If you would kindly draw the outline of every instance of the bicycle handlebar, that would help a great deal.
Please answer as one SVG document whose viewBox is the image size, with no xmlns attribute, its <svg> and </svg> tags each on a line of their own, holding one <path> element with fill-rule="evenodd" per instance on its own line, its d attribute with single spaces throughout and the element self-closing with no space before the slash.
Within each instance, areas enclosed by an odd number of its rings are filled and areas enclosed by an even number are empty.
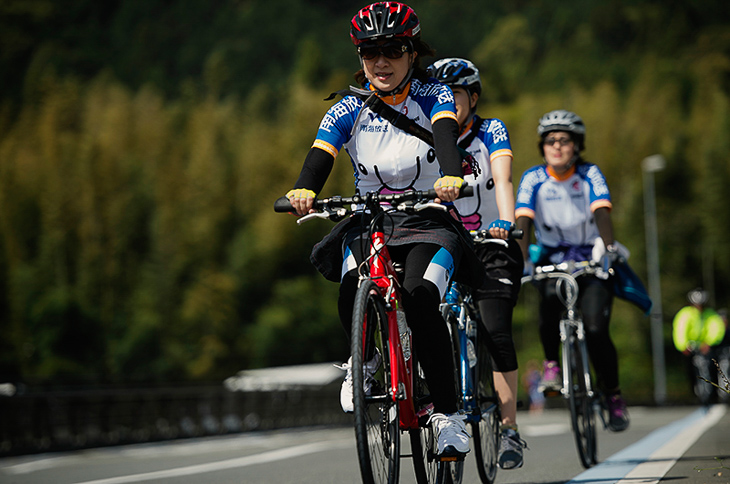
<svg viewBox="0 0 730 484">
<path fill-rule="evenodd" d="M 535 274 L 523 277 L 522 282 L 538 281 L 547 278 L 552 278 L 568 276 L 575 278 L 585 275 L 605 274 L 605 271 L 598 265 L 591 261 L 572 261 L 572 260 L 556 264 L 539 266 L 535 266 Z"/>
<path fill-rule="evenodd" d="M 502 245 L 506 247 L 508 246 L 508 242 L 506 240 L 498 238 L 492 238 L 491 234 L 490 234 L 488 229 L 483 229 L 476 231 L 469 231 L 475 244 L 483 244 L 494 243 Z M 522 239 L 523 235 L 523 231 L 520 229 L 513 229 L 509 234 L 508 239 Z"/>
<path fill-rule="evenodd" d="M 335 196 L 321 199 L 315 199 L 314 204 L 315 209 L 331 212 L 340 209 L 351 210 L 351 205 L 360 205 L 365 204 L 368 200 L 376 204 L 383 203 L 389 203 L 395 206 L 409 202 L 421 202 L 437 198 L 436 192 L 433 188 L 426 191 L 410 190 L 400 193 L 385 194 L 373 193 L 348 197 Z M 282 213 L 287 213 L 295 211 L 287 197 L 283 196 L 276 200 L 274 206 L 275 212 Z M 463 186 L 459 194 L 459 198 L 473 196 L 473 186 Z M 416 210 L 424 208 L 439 208 L 445 210 L 446 206 L 434 203 L 427 203 L 426 206 L 416 208 Z M 329 218 L 331 214 L 322 213 L 319 217 L 314 214 L 317 218 Z"/>
<path fill-rule="evenodd" d="M 567 282 L 570 288 L 568 292 L 567 296 L 563 296 L 559 286 L 557 292 L 559 297 L 566 307 L 572 307 L 577 300 L 578 294 L 578 287 L 577 278 L 586 275 L 595 275 L 600 276 L 605 273 L 602 268 L 591 261 L 567 261 L 557 264 L 541 266 L 535 266 L 535 275 L 526 276 L 521 279 L 522 284 L 529 282 L 552 278 L 558 279 L 558 283 Z"/>
</svg>

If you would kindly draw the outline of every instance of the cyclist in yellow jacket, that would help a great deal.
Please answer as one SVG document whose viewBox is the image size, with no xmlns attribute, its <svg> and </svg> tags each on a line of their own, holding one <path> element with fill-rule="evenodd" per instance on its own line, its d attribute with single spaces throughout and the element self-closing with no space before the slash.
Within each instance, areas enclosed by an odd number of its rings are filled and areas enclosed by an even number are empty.
<svg viewBox="0 0 730 484">
<path fill-rule="evenodd" d="M 683 308 L 676 314 L 673 324 L 673 338 L 675 347 L 687 357 L 689 375 L 692 389 L 702 405 L 709 405 L 715 392 L 710 382 L 718 383 L 714 369 L 715 365 L 711 361 L 714 357 L 713 347 L 721 343 L 725 334 L 725 323 L 721 316 L 713 309 L 706 307 L 709 294 L 700 287 L 689 292 L 687 296 L 690 305 Z"/>
<path fill-rule="evenodd" d="M 705 306 L 708 299 L 708 293 L 701 288 L 697 288 L 688 293 L 689 306 L 682 308 L 676 315 L 673 322 L 673 339 L 676 349 L 686 355 L 698 351 L 704 354 L 708 354 L 711 347 L 720 343 L 723 339 L 725 332 L 724 322 L 720 315 L 714 310 Z"/>
</svg>

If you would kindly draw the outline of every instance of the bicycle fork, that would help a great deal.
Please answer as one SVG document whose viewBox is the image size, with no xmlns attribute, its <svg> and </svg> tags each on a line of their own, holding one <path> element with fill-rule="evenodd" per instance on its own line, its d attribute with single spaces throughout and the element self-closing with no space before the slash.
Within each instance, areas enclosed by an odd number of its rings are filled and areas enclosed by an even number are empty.
<svg viewBox="0 0 730 484">
<path fill-rule="evenodd" d="M 582 375 L 576 375 L 580 378 L 583 378 L 587 396 L 591 401 L 594 397 L 594 393 L 590 376 L 589 365 L 585 336 L 585 331 L 581 322 L 574 319 L 574 314 L 569 311 L 567 318 L 561 319 L 560 324 L 560 334 L 561 342 L 563 347 L 562 358 L 563 372 L 562 370 L 563 382 L 563 387 L 561 393 L 565 399 L 570 398 L 570 392 L 574 390 L 570 386 L 570 375 L 571 369 L 574 365 L 571 360 L 575 358 L 581 358 Z M 571 343 L 570 337 L 574 337 L 576 346 L 580 346 L 581 350 L 579 355 L 575 355 Z"/>
</svg>

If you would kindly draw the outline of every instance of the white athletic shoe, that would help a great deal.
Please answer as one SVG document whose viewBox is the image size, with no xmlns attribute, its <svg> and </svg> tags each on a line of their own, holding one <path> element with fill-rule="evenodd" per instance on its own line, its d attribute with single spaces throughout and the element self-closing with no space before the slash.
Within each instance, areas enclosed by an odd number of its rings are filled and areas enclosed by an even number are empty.
<svg viewBox="0 0 730 484">
<path fill-rule="evenodd" d="M 430 418 L 429 422 L 437 436 L 437 455 L 462 455 L 470 452 L 469 443 L 470 436 L 466 430 L 466 416 L 458 414 L 447 415 L 440 413 L 434 413 Z"/>
<path fill-rule="evenodd" d="M 341 387 L 340 397 L 340 401 L 343 411 L 350 413 L 354 411 L 353 398 L 352 362 L 352 361 L 351 356 L 347 362 L 337 367 L 347 371 L 346 375 Z M 372 377 L 379 368 L 381 361 L 380 355 L 377 351 L 372 359 L 364 364 L 364 388 L 366 395 L 370 392 L 372 384 Z"/>
</svg>

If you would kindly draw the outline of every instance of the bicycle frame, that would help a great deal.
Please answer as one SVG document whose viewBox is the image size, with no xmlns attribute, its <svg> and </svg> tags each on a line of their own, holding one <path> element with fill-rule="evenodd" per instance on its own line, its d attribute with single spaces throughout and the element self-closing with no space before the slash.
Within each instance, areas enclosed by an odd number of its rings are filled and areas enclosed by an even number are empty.
<svg viewBox="0 0 730 484">
<path fill-rule="evenodd" d="M 385 238 L 381 223 L 370 235 L 370 254 L 364 263 L 367 267 L 367 274 L 363 274 L 361 269 L 360 281 L 370 279 L 377 285 L 386 303 L 388 323 L 390 361 L 398 363 L 391 370 L 390 395 L 399 405 L 400 426 L 401 430 L 413 429 L 418 427 L 418 418 L 415 403 L 413 399 L 413 359 L 405 355 L 403 349 L 403 336 L 400 332 L 397 313 L 401 299 L 397 274 L 394 267 L 387 247 L 384 242 Z M 409 331 L 407 337 L 407 344 L 412 348 L 412 337 Z"/>
<path fill-rule="evenodd" d="M 534 276 L 529 276 L 522 279 L 523 283 L 535 280 L 539 280 L 548 278 L 557 279 L 556 291 L 559 298 L 565 307 L 565 315 L 561 319 L 559 325 L 561 343 L 564 348 L 569 343 L 569 339 L 574 333 L 579 345 L 585 348 L 586 340 L 585 331 L 582 320 L 576 307 L 579 292 L 577 278 L 585 274 L 597 274 L 600 270 L 588 262 L 579 262 L 569 261 L 560 264 L 545 266 L 538 268 L 538 273 Z M 565 399 L 569 398 L 569 378 L 568 374 L 570 366 L 567 353 L 563 350 L 562 358 L 563 386 L 561 393 Z M 590 375 L 586 375 L 585 382 L 588 395 L 591 399 L 595 395 L 592 386 Z M 583 361 L 584 368 L 589 368 L 585 351 Z M 563 294 L 563 284 L 568 284 Z"/>
<path fill-rule="evenodd" d="M 445 304 L 450 305 L 452 312 L 458 315 L 457 322 L 457 339 L 459 344 L 460 389 L 463 408 L 467 413 L 467 421 L 478 420 L 479 415 L 471 415 L 476 406 L 474 384 L 472 372 L 470 369 L 473 365 L 468 351 L 470 341 L 473 345 L 477 332 L 477 326 L 479 322 L 475 314 L 469 314 L 469 309 L 471 302 L 471 295 L 466 291 L 462 292 L 459 283 L 452 283 L 445 297 Z"/>
<path fill-rule="evenodd" d="M 476 348 L 478 330 L 477 326 L 481 323 L 480 315 L 475 307 L 471 292 L 468 288 L 464 291 L 459 283 L 452 283 L 445 297 L 446 303 L 451 305 L 453 313 L 458 314 L 458 339 L 460 347 L 459 357 L 461 380 L 460 385 L 463 407 L 468 413 L 467 421 L 476 422 L 482 417 L 473 413 L 479 407 L 475 397 L 475 383 L 473 379 L 473 372 L 469 370 L 474 365 L 470 362 L 469 343 L 471 342 L 475 352 Z M 470 232 L 476 244 L 496 244 L 508 247 L 507 240 L 491 238 L 487 230 Z M 511 236 L 517 238 L 522 237 L 522 232 L 518 231 Z M 497 405 L 496 401 L 491 405 Z"/>
<path fill-rule="evenodd" d="M 560 264 L 537 267 L 535 276 L 529 276 L 522 279 L 523 283 L 533 281 L 548 279 L 556 279 L 556 293 L 565 308 L 564 316 L 560 319 L 559 326 L 562 349 L 562 370 L 563 384 L 560 392 L 569 403 L 573 428 L 580 459 L 584 467 L 588 468 L 597 462 L 597 449 L 595 429 L 595 405 L 597 395 L 593 388 L 584 325 L 576 306 L 579 288 L 577 278 L 586 274 L 593 274 L 601 278 L 605 272 L 588 262 L 579 262 L 569 261 Z M 575 375 L 579 380 L 576 389 L 572 380 Z"/>
</svg>

